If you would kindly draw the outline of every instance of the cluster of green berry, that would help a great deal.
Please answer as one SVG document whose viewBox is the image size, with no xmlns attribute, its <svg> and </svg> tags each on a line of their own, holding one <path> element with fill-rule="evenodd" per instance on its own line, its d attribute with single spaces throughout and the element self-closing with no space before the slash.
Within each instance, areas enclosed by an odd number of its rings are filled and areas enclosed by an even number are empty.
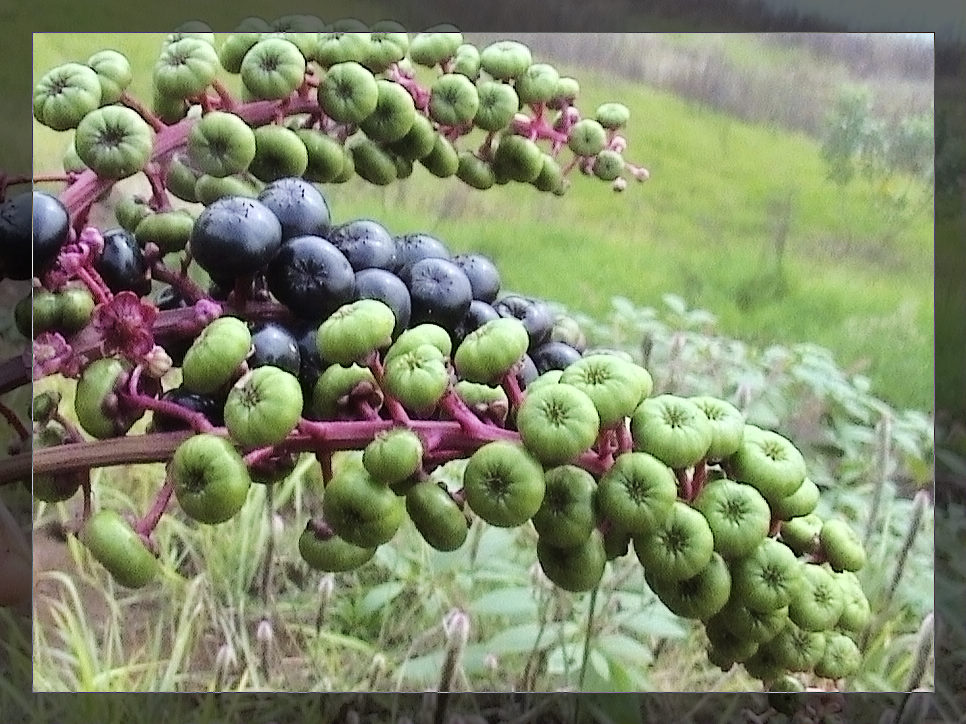
<svg viewBox="0 0 966 724">
<path fill-rule="evenodd" d="M 66 172 L 77 174 L 91 168 L 101 178 L 121 179 L 145 170 L 161 179 L 170 193 L 188 202 L 210 203 L 225 195 L 255 196 L 264 184 L 286 176 L 301 176 L 315 183 L 341 183 L 357 175 L 374 184 L 384 185 L 409 176 L 417 162 L 438 178 L 456 177 L 478 190 L 514 181 L 559 194 L 565 193 L 567 174 L 575 168 L 625 189 L 625 172 L 643 181 L 648 171 L 623 159 L 626 141 L 619 133 L 630 117 L 626 105 L 603 103 L 592 117 L 583 118 L 574 104 L 580 85 L 547 63 L 533 62 L 528 46 L 509 39 L 480 48 L 465 41 L 459 30 L 446 26 L 411 35 L 397 23 L 385 22 L 366 27 L 355 23 L 326 24 L 310 16 L 285 16 L 272 23 L 250 17 L 216 46 L 215 34 L 205 29 L 168 34 L 153 70 L 154 95 L 150 110 L 127 93 L 133 74 L 125 55 L 110 49 L 93 54 L 85 63 L 69 62 L 43 75 L 33 94 L 34 118 L 56 131 L 76 130 L 64 161 Z M 241 98 L 233 97 L 220 76 L 225 72 L 241 77 Z M 569 147 L 573 157 L 562 166 L 559 153 Z"/>
<path fill-rule="evenodd" d="M 419 324 L 391 339 L 396 319 L 386 304 L 369 298 L 343 306 L 316 328 L 317 351 L 328 363 L 306 401 L 297 375 L 270 364 L 243 371 L 253 343 L 249 327 L 235 316 L 212 320 L 187 351 L 182 367 L 185 388 L 201 395 L 231 385 L 222 412 L 227 437 L 214 431 L 196 433 L 176 447 L 167 475 L 181 509 L 205 525 L 225 522 L 240 512 L 253 482 L 271 484 L 290 474 L 301 451 L 314 450 L 321 458 L 340 448 L 363 450 L 327 474 L 319 516 L 308 521 L 298 545 L 307 564 L 323 571 L 347 571 L 370 561 L 377 547 L 390 542 L 407 516 L 432 547 L 449 552 L 463 546 L 473 516 L 500 528 L 532 524 L 538 535 L 537 560 L 548 578 L 566 591 L 589 591 L 601 582 L 607 561 L 635 552 L 651 588 L 675 614 L 705 622 L 711 660 L 727 669 L 739 661 L 754 675 L 770 683 L 786 672 L 810 671 L 834 680 L 851 674 L 860 661 L 852 635 L 869 624 L 869 604 L 853 573 L 865 563 L 864 549 L 847 523 L 817 518 L 818 487 L 806 477 L 803 456 L 784 436 L 748 424 L 731 404 L 713 397 L 651 396 L 652 382 L 647 370 L 613 353 L 593 352 L 537 376 L 521 391 L 508 385 L 531 341 L 522 321 L 508 316 L 486 322 L 453 347 L 451 334 L 435 324 Z M 126 585 L 146 585 L 159 571 L 149 544 L 113 511 L 97 512 L 82 533 L 94 554 Z M 139 416 L 105 415 L 105 399 L 114 394 L 127 366 L 112 357 L 89 365 L 78 382 L 76 412 L 83 429 L 99 438 L 123 434 Z M 458 487 L 446 486 L 431 475 L 435 466 L 463 459 Z M 364 420 L 346 419 L 347 398 L 366 399 Z M 496 425 L 473 411 L 502 410 Z"/>
</svg>

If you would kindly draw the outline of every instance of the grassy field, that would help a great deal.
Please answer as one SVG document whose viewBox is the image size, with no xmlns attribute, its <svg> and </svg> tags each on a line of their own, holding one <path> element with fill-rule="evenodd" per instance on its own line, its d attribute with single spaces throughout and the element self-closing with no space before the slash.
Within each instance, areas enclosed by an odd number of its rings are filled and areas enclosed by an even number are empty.
<svg viewBox="0 0 966 724">
<path fill-rule="evenodd" d="M 842 365 L 871 377 L 876 393 L 897 406 L 931 410 L 934 402 L 932 204 L 900 231 L 874 202 L 871 192 L 857 185 L 842 191 L 826 181 L 816 142 L 801 135 L 740 121 L 641 85 L 583 68 L 562 68 L 581 80 L 580 107 L 588 112 L 605 100 L 620 100 L 632 110 L 626 157 L 649 168 L 652 179 L 616 195 L 607 184 L 579 176 L 565 198 L 550 197 L 518 184 L 477 193 L 455 179 L 439 181 L 419 167 L 408 180 L 381 189 L 359 181 L 327 188 L 336 221 L 374 216 L 395 233 L 422 230 L 438 233 L 455 251 L 474 250 L 491 255 L 503 273 L 505 288 L 551 298 L 592 315 L 604 314 L 616 294 L 640 304 L 658 304 L 662 293 L 676 292 L 692 306 L 707 308 L 718 317 L 720 332 L 757 343 L 810 341 L 831 348 Z M 149 98 L 150 67 L 161 36 L 97 36 L 39 35 L 35 37 L 35 77 L 59 62 L 82 59 L 103 46 L 122 49 L 141 72 L 133 90 Z M 54 169 L 69 137 L 36 127 L 35 160 L 37 171 Z"/>
</svg>

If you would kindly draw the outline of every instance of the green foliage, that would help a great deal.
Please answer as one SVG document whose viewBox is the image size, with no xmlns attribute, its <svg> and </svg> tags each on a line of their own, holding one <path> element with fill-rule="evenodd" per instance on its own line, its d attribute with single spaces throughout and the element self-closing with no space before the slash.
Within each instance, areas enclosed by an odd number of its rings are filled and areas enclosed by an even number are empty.
<svg viewBox="0 0 966 724">
<path fill-rule="evenodd" d="M 873 95 L 867 87 L 846 87 L 842 88 L 828 117 L 821 153 L 827 165 L 827 177 L 842 189 L 858 177 L 869 186 L 876 206 L 885 213 L 893 226 L 902 228 L 932 201 L 934 176 L 934 125 L 933 112 L 902 116 L 889 120 L 876 116 L 873 111 Z"/>
</svg>

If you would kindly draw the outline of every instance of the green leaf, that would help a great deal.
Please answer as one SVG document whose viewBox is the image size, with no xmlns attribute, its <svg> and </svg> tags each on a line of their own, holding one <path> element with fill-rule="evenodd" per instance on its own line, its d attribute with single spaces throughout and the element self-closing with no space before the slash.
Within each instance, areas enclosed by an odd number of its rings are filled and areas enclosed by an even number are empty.
<svg viewBox="0 0 966 724">
<path fill-rule="evenodd" d="M 675 639 L 685 638 L 688 632 L 681 620 L 668 610 L 661 611 L 658 607 L 654 607 L 643 611 L 633 613 L 620 618 L 619 623 L 620 628 L 642 637 L 649 637 Z"/>
<path fill-rule="evenodd" d="M 441 649 L 431 653 L 411 658 L 402 663 L 401 668 L 403 679 L 412 683 L 427 684 L 438 684 L 441 671 L 445 656 L 445 650 Z M 485 672 L 485 659 L 490 650 L 486 647 L 478 643 L 468 645 L 465 649 L 460 664 L 467 677 L 478 676 Z"/>
<path fill-rule="evenodd" d="M 620 661 L 632 662 L 637 665 L 647 665 L 653 662 L 653 651 L 638 639 L 619 633 L 612 633 L 600 636 L 597 641 L 597 645 L 609 658 Z"/>
<path fill-rule="evenodd" d="M 375 614 L 386 606 L 402 592 L 405 587 L 405 583 L 400 581 L 390 581 L 385 583 L 377 585 L 370 589 L 359 603 L 359 610 L 364 613 L 370 615 Z"/>
<path fill-rule="evenodd" d="M 488 651 L 496 655 L 527 653 L 533 650 L 536 643 L 540 649 L 547 647 L 558 640 L 557 625 L 547 625 L 540 634 L 540 624 L 535 621 L 506 628 L 492 637 L 486 645 Z M 568 639 L 579 633 L 579 626 L 571 621 L 563 624 L 563 639 Z"/>
<path fill-rule="evenodd" d="M 538 607 L 531 587 L 522 586 L 497 589 L 483 594 L 470 603 L 469 610 L 471 614 L 527 618 L 532 620 L 538 616 Z"/>
</svg>

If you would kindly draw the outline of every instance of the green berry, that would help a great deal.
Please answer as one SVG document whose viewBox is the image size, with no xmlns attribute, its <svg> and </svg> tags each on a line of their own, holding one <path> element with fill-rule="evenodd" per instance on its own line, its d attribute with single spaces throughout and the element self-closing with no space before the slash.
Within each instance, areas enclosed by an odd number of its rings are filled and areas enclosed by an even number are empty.
<svg viewBox="0 0 966 724">
<path fill-rule="evenodd" d="M 597 504 L 601 516 L 633 535 L 646 536 L 666 520 L 677 497 L 677 482 L 673 472 L 661 461 L 646 453 L 632 452 L 619 455 L 613 465 L 601 478 L 597 492 Z"/>
<path fill-rule="evenodd" d="M 549 545 L 566 548 L 579 545 L 587 539 L 595 528 L 597 516 L 595 501 L 597 483 L 587 470 L 571 465 L 564 465 L 548 469 L 545 473 L 545 495 L 540 508 L 531 520 L 541 540 Z"/>
<path fill-rule="evenodd" d="M 689 467 L 704 459 L 710 447 L 712 436 L 711 424 L 698 406 L 686 398 L 666 394 L 643 400 L 634 411 L 631 420 L 631 432 L 637 449 L 655 456 L 671 467 L 677 469 Z"/>
<path fill-rule="evenodd" d="M 378 433 L 375 437 L 364 449 L 362 461 L 365 468 L 375 480 L 390 485 L 399 483 L 415 474 L 422 467 L 423 447 L 421 439 L 413 432 L 406 428 L 396 428 Z"/>
<path fill-rule="evenodd" d="M 600 427 L 600 419 L 592 400 L 583 392 L 575 387 L 561 383 L 542 387 L 528 394 L 517 412 L 517 427 L 524 446 L 545 465 L 557 465 L 573 461 L 583 452 L 589 449 L 597 439 Z"/>
<path fill-rule="evenodd" d="M 394 356 L 386 362 L 384 382 L 387 392 L 395 397 L 406 408 L 413 411 L 427 411 L 435 407 L 445 392 L 449 383 L 449 374 L 442 353 L 435 346 L 423 344 L 407 352 Z"/>
<path fill-rule="evenodd" d="M 300 384 L 297 378 L 290 373 L 269 365 L 264 365 L 251 370 L 241 377 L 234 385 L 228 395 L 224 409 L 225 424 L 234 441 L 246 448 L 260 447 L 280 443 L 296 427 L 302 414 L 303 398 Z"/>
<path fill-rule="evenodd" d="M 826 559 L 835 571 L 858 571 L 866 564 L 866 554 L 863 544 L 854 529 L 841 519 L 832 519 L 824 522 L 819 535 L 819 542 Z"/>
<path fill-rule="evenodd" d="M 347 366 L 357 362 L 363 362 L 373 351 L 390 346 L 391 334 L 395 324 L 395 318 L 391 309 L 383 302 L 372 299 L 362 299 L 341 307 L 320 325 L 317 334 L 317 345 L 320 356 L 324 359 Z"/>
<path fill-rule="evenodd" d="M 559 547 L 551 544 L 542 537 L 537 541 L 537 556 L 539 564 L 547 578 L 564 590 L 575 593 L 589 591 L 598 585 L 602 577 L 607 560 L 603 537 L 600 531 L 595 529 L 584 541 L 575 546 Z"/>
<path fill-rule="evenodd" d="M 130 588 L 142 588 L 157 577 L 160 567 L 158 560 L 128 523 L 114 510 L 102 509 L 93 514 L 85 523 L 79 534 L 79 539 L 91 552 L 95 559 L 102 564 L 121 585 Z"/>
<path fill-rule="evenodd" d="M 375 553 L 376 547 L 360 547 L 346 541 L 333 533 L 327 525 L 322 527 L 310 520 L 299 538 L 298 546 L 301 557 L 312 569 L 329 572 L 342 572 L 356 569 L 370 560 Z"/>
<path fill-rule="evenodd" d="M 448 552 L 456 550 L 465 542 L 468 531 L 468 522 L 462 511 L 443 484 L 430 480 L 425 480 L 412 486 L 405 495 L 405 501 L 407 512 L 417 529 L 429 545 L 438 550 Z"/>
<path fill-rule="evenodd" d="M 513 527 L 524 524 L 539 511 L 544 497 L 546 485 L 542 466 L 523 447 L 507 441 L 494 441 L 479 448 L 470 458 L 464 472 L 464 485 L 467 503 L 473 512 L 492 525 L 500 527 Z"/>
<path fill-rule="evenodd" d="M 372 548 L 387 542 L 395 535 L 405 516 L 405 503 L 388 486 L 373 479 L 362 465 L 349 463 L 337 472 L 326 486 L 323 498 L 323 515 L 335 533 L 348 542 L 363 548 Z"/>
<path fill-rule="evenodd" d="M 228 440 L 217 435 L 205 433 L 188 438 L 178 446 L 169 465 L 169 475 L 174 484 L 176 500 L 189 517 L 206 524 L 218 524 L 233 518 L 246 502 L 251 480 L 243 459 Z"/>
<path fill-rule="evenodd" d="M 210 323 L 195 340 L 186 352 L 182 366 L 183 376 L 183 384 L 188 390 L 201 394 L 211 394 L 229 382 L 249 353 L 252 345 L 251 333 L 246 323 L 235 317 L 221 317 Z"/>
</svg>

